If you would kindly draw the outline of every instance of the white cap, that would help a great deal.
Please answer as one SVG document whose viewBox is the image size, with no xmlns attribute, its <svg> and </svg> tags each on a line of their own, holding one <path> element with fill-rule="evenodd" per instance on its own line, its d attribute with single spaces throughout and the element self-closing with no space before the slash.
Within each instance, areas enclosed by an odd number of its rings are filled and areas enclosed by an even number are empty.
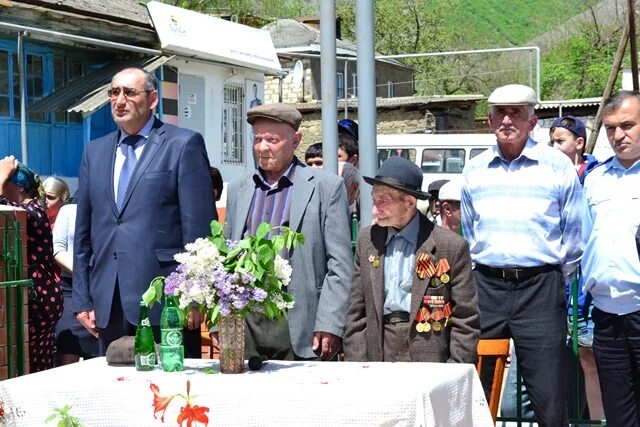
<svg viewBox="0 0 640 427">
<path fill-rule="evenodd" d="M 534 106 L 538 104 L 537 96 L 534 90 L 528 86 L 517 84 L 511 84 L 505 86 L 499 87 L 494 90 L 488 98 L 488 103 L 492 105 L 529 105 Z"/>
<path fill-rule="evenodd" d="M 442 201 L 460 201 L 461 199 L 462 184 L 461 180 L 451 180 L 443 185 L 440 189 L 438 199 Z"/>
</svg>

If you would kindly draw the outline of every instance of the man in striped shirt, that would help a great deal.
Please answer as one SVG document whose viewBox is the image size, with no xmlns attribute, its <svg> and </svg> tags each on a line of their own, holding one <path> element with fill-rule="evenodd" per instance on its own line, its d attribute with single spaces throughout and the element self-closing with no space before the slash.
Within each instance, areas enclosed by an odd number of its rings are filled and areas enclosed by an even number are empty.
<svg viewBox="0 0 640 427">
<path fill-rule="evenodd" d="M 567 376 L 564 359 L 566 331 L 566 297 L 564 289 L 567 278 L 575 269 L 581 254 L 581 187 L 573 166 L 566 156 L 545 144 L 538 144 L 528 136 L 538 122 L 533 110 L 538 98 L 532 88 L 520 85 L 508 85 L 496 89 L 489 98 L 489 123 L 498 144 L 471 160 L 462 172 L 464 180 L 461 203 L 463 232 L 470 245 L 481 317 L 481 338 L 513 338 L 523 379 L 528 390 L 539 426 L 556 426 L 568 425 L 565 401 Z"/>
</svg>

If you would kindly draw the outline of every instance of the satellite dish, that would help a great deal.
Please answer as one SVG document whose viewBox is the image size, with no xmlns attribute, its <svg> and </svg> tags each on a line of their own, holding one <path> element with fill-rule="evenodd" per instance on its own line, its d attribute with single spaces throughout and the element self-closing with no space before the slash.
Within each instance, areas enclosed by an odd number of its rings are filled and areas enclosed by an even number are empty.
<svg viewBox="0 0 640 427">
<path fill-rule="evenodd" d="M 299 89 L 301 86 L 303 81 L 304 75 L 304 70 L 302 62 L 303 61 L 297 60 L 290 74 L 291 78 L 292 78 L 292 82 L 294 89 Z"/>
</svg>

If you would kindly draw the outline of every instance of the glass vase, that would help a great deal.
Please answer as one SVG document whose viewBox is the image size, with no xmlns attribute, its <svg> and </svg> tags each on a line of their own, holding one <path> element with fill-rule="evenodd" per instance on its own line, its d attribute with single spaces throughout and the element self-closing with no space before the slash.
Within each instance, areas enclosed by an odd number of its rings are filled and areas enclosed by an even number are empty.
<svg viewBox="0 0 640 427">
<path fill-rule="evenodd" d="M 232 314 L 228 316 L 220 316 L 218 327 L 219 333 L 219 360 L 221 373 L 242 373 L 244 370 L 244 329 L 245 321 L 242 316 Z"/>
</svg>

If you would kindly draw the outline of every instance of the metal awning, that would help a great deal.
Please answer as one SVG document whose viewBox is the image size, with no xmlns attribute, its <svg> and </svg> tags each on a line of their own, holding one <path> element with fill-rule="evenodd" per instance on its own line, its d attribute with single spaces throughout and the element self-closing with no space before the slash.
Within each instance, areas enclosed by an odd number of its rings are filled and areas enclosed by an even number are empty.
<svg viewBox="0 0 640 427">
<path fill-rule="evenodd" d="M 113 75 L 124 68 L 133 67 L 143 68 L 147 71 L 152 72 L 174 57 L 172 56 L 154 56 L 156 57 L 133 58 L 120 61 L 114 61 L 62 87 L 27 107 L 27 112 L 57 112 L 62 111 L 79 112 L 86 116 L 91 114 L 109 101 L 107 94 Z"/>
</svg>

